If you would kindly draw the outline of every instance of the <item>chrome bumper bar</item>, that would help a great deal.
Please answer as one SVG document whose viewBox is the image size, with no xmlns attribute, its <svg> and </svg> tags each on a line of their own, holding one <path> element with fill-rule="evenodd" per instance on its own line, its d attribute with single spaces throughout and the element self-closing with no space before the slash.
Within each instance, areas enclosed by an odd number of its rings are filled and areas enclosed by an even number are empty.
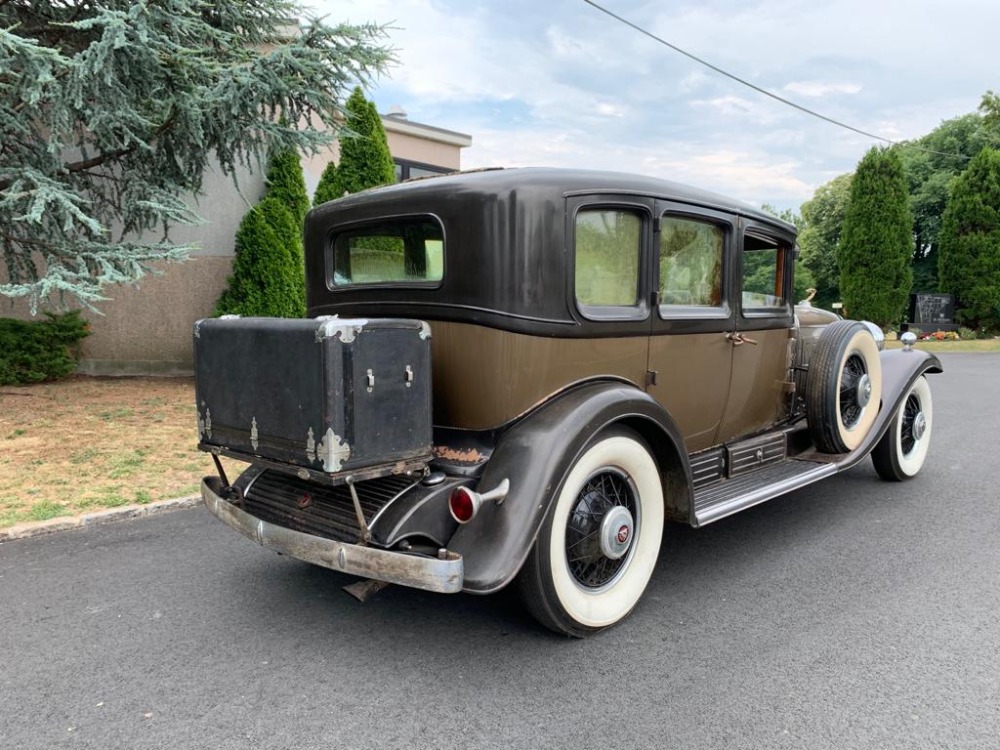
<svg viewBox="0 0 1000 750">
<path fill-rule="evenodd" d="M 265 547 L 301 560 L 348 574 L 441 593 L 455 593 L 462 590 L 464 575 L 463 558 L 456 553 L 446 552 L 444 559 L 414 555 L 336 541 L 303 533 L 260 520 L 241 509 L 221 496 L 222 482 L 218 477 L 210 476 L 203 479 L 201 489 L 203 501 L 210 512 L 235 530 Z"/>
</svg>

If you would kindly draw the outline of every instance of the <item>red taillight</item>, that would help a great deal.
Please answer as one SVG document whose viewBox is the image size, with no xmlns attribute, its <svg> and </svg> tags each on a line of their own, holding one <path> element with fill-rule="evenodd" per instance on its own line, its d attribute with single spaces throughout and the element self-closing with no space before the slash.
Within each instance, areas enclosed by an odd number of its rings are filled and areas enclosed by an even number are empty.
<svg viewBox="0 0 1000 750">
<path fill-rule="evenodd" d="M 461 524 L 467 523 L 475 516 L 478 504 L 475 501 L 475 497 L 473 492 L 464 487 L 459 487 L 454 490 L 450 496 L 449 501 L 449 507 L 452 517 Z"/>
</svg>

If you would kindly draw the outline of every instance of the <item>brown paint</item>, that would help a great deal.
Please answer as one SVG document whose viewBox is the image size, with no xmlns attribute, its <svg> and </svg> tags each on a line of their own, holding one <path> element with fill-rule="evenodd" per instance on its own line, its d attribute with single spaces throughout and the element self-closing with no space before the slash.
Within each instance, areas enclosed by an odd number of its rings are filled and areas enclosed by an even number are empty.
<svg viewBox="0 0 1000 750">
<path fill-rule="evenodd" d="M 526 335 L 463 323 L 431 321 L 434 423 L 438 425 L 475 430 L 495 428 L 519 416 L 572 383 L 603 375 L 620 377 L 635 383 L 644 383 L 647 358 L 647 339 L 643 337 L 564 339 Z"/>
<path fill-rule="evenodd" d="M 476 430 L 495 428 L 521 415 L 573 383 L 599 376 L 621 377 L 635 384 L 644 384 L 647 367 L 657 372 L 656 384 L 648 386 L 648 392 L 665 407 L 680 429 L 690 453 L 768 427 L 779 418 L 789 332 L 785 329 L 753 332 L 758 344 L 734 346 L 723 333 L 580 339 L 563 339 L 514 333 L 470 324 L 432 321 L 432 351 L 434 420 L 437 425 Z M 729 397 L 732 368 L 738 368 Z"/>
<path fill-rule="evenodd" d="M 726 332 L 678 335 L 667 334 L 650 337 L 649 355 L 650 369 L 658 371 L 657 384 L 647 389 L 668 411 L 680 429 L 689 452 L 693 452 L 714 446 L 725 407 L 731 372 L 734 345 L 726 339 Z"/>
</svg>

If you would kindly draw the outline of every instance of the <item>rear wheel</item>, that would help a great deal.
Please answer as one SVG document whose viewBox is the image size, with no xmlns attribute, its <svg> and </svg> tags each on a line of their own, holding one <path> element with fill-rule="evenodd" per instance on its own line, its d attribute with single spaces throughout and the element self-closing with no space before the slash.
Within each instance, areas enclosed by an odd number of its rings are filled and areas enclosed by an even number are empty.
<svg viewBox="0 0 1000 750">
<path fill-rule="evenodd" d="M 657 563 L 664 522 L 663 494 L 658 468 L 645 445 L 632 431 L 617 429 L 600 435 L 578 459 L 568 473 L 518 579 L 519 592 L 528 610 L 545 626 L 557 632 L 580 638 L 623 620 L 635 607 Z"/>
<path fill-rule="evenodd" d="M 868 434 L 878 414 L 882 391 L 881 359 L 874 337 L 864 324 L 854 321 L 837 321 L 826 328 L 815 347 L 809 365 L 805 396 L 807 419 L 811 438 L 820 451 L 827 453 L 843 453 L 856 449 Z"/>
<path fill-rule="evenodd" d="M 928 451 L 933 421 L 933 411 L 930 387 L 925 377 L 921 376 L 913 383 L 893 417 L 889 429 L 876 446 L 871 455 L 877 473 L 884 479 L 890 481 L 903 481 L 916 475 L 922 467 Z"/>
</svg>

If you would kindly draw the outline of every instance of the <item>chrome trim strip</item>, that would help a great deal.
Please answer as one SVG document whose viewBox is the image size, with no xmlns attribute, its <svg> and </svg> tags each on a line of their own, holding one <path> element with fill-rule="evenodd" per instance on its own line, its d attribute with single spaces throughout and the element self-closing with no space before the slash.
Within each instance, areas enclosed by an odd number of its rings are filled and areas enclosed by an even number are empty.
<svg viewBox="0 0 1000 750">
<path fill-rule="evenodd" d="M 801 488 L 838 472 L 838 466 L 830 464 L 822 464 L 813 469 L 794 476 L 783 481 L 764 486 L 726 501 L 711 505 L 696 515 L 698 528 L 778 496 Z"/>
<path fill-rule="evenodd" d="M 298 559 L 341 572 L 396 584 L 442 593 L 456 593 L 462 590 L 464 579 L 464 562 L 461 556 L 452 552 L 444 552 L 444 559 L 419 556 L 331 540 L 284 528 L 258 519 L 221 497 L 221 479 L 211 476 L 202 480 L 201 489 L 202 498 L 208 510 L 219 519 L 246 537 L 265 547 Z"/>
</svg>

